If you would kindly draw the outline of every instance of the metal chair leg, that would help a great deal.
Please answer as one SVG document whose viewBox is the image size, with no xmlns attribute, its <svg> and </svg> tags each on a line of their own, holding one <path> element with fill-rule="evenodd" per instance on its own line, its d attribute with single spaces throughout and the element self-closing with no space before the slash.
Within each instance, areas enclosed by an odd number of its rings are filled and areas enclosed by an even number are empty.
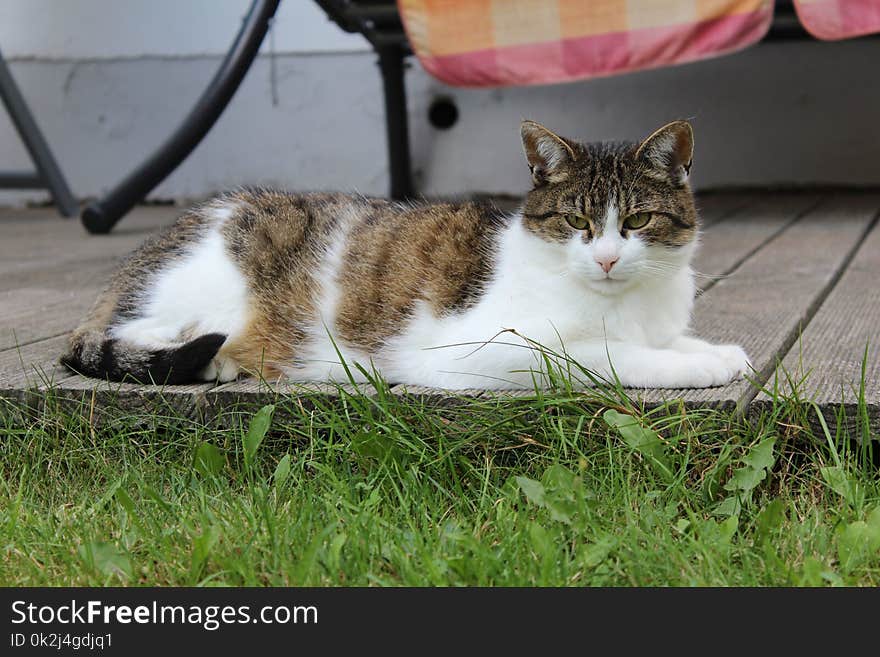
<svg viewBox="0 0 880 657">
<path fill-rule="evenodd" d="M 90 233 L 108 233 L 119 220 L 177 167 L 192 151 L 208 132 L 222 113 L 235 93 L 257 54 L 257 52 L 281 0 L 254 0 L 236 38 L 210 83 L 182 123 L 165 143 L 103 198 L 88 205 L 82 213 L 82 223 Z"/>
<path fill-rule="evenodd" d="M 379 56 L 379 64 L 383 80 L 390 179 L 390 196 L 398 201 L 414 196 L 414 188 L 412 179 L 404 73 L 405 69 L 404 64 L 405 50 L 397 44 L 380 47 L 376 49 Z"/>
<path fill-rule="evenodd" d="M 0 97 L 22 141 L 37 169 L 37 173 L 21 172 L 10 172 L 0 173 L 0 188 L 48 188 L 61 214 L 66 217 L 72 217 L 78 213 L 79 207 L 50 149 L 14 79 L 4 59 L 0 53 Z"/>
</svg>

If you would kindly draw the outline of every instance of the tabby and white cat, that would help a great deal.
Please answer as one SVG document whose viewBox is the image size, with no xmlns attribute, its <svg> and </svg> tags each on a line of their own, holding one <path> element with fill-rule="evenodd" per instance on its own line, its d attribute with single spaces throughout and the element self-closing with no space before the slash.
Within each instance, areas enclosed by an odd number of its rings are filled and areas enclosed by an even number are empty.
<svg viewBox="0 0 880 657">
<path fill-rule="evenodd" d="M 349 380 L 339 354 L 355 379 L 364 379 L 353 363 L 377 369 L 388 381 L 456 389 L 532 387 L 545 366 L 534 343 L 568 356 L 598 375 L 634 387 L 702 387 L 726 384 L 748 370 L 747 356 L 738 345 L 712 345 L 687 334 L 695 290 L 690 262 L 696 245 L 698 218 L 688 181 L 693 145 L 692 128 L 684 121 L 669 123 L 640 143 L 576 144 L 529 120 L 521 125 L 522 141 L 534 184 L 519 211 L 507 216 L 494 208 L 473 203 L 402 204 L 341 194 L 290 194 L 273 191 L 236 191 L 192 210 L 138 249 L 123 264 L 73 337 L 62 362 L 78 372 L 97 377 L 173 383 L 235 379 L 241 372 L 301 381 Z"/>
</svg>

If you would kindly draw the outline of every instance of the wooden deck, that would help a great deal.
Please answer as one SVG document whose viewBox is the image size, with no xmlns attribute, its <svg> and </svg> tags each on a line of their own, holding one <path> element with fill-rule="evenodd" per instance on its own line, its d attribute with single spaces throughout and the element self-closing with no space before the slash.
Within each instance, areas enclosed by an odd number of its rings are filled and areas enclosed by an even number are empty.
<svg viewBox="0 0 880 657">
<path fill-rule="evenodd" d="M 696 263 L 701 291 L 696 303 L 694 322 L 696 334 L 712 341 L 740 343 L 747 350 L 756 369 L 755 382 L 741 381 L 725 387 L 698 390 L 634 392 L 648 405 L 679 398 L 689 407 L 725 405 L 743 412 L 764 408 L 771 400 L 759 387 L 777 382 L 784 391 L 789 380 L 807 379 L 797 394 L 803 399 L 817 401 L 829 419 L 841 408 L 854 419 L 861 398 L 875 428 L 880 425 L 880 365 L 876 356 L 880 335 L 880 231 L 875 227 L 880 209 L 880 193 L 753 193 L 712 194 L 699 199 L 705 228 Z M 116 262 L 155 229 L 172 221 L 180 209 L 165 207 L 137 208 L 110 236 L 88 236 L 77 221 L 59 219 L 52 209 L 0 210 L 0 397 L 39 405 L 50 387 L 55 397 L 82 405 L 90 412 L 121 403 L 127 411 L 138 409 L 153 413 L 160 405 L 187 414 L 205 414 L 243 402 L 263 403 L 278 392 L 252 379 L 222 385 L 146 386 L 103 382 L 71 374 L 56 364 L 66 338 L 93 301 Z M 443 398 L 445 392 L 397 385 L 394 392 Z M 859 389 L 866 350 L 865 388 Z M 283 391 L 296 395 L 296 388 L 284 387 Z"/>
</svg>

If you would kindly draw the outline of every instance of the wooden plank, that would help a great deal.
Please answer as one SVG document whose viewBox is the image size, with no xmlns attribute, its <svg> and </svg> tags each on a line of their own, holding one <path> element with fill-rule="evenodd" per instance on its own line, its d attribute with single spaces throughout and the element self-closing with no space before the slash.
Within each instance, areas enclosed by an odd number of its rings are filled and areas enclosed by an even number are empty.
<svg viewBox="0 0 880 657">
<path fill-rule="evenodd" d="M 73 374 L 58 363 L 59 357 L 66 345 L 67 336 L 61 336 L 0 352 L 0 397 L 11 399 L 23 399 L 23 391 L 30 389 L 45 389 L 73 376 Z"/>
<path fill-rule="evenodd" d="M 376 397 L 378 393 L 371 384 L 343 384 L 337 385 L 319 382 L 291 382 L 285 381 L 269 382 L 248 378 L 215 387 L 207 393 L 209 407 L 213 410 L 215 421 L 227 424 L 238 414 L 248 414 L 266 404 L 276 404 L 275 418 L 282 422 L 292 416 L 289 410 L 292 403 L 308 410 L 317 406 L 316 400 L 331 404 L 341 402 L 346 394 Z M 487 391 L 477 389 L 452 391 L 421 386 L 392 385 L 391 395 L 404 397 L 432 406 L 452 406 L 483 396 Z"/>
<path fill-rule="evenodd" d="M 282 380 L 271 382 L 254 378 L 246 378 L 220 385 L 212 389 L 208 395 L 211 405 L 219 409 L 241 406 L 258 406 L 279 401 L 282 397 L 300 398 L 319 395 L 331 398 L 339 397 L 341 393 L 372 395 L 376 394 L 375 388 L 369 384 L 361 384 L 357 385 L 345 384 L 336 385 L 322 382 L 295 382 Z"/>
<path fill-rule="evenodd" d="M 441 406 L 451 406 L 468 399 L 474 399 L 483 397 L 491 392 L 483 389 L 471 389 L 453 390 L 406 384 L 397 384 L 391 388 L 392 394 L 419 400 L 425 404 Z"/>
<path fill-rule="evenodd" d="M 788 351 L 802 327 L 810 320 L 827 293 L 834 285 L 864 237 L 873 219 L 880 197 L 865 196 L 830 199 L 812 210 L 740 266 L 730 277 L 720 281 L 696 301 L 694 323 L 695 335 L 715 343 L 738 343 L 748 352 L 757 373 L 755 377 L 760 386 L 773 372 L 778 359 Z M 694 390 L 658 390 L 634 391 L 634 395 L 646 405 L 654 405 L 672 400 L 681 400 L 688 406 L 715 406 L 737 408 L 743 412 L 759 390 L 745 379 L 723 387 Z"/>
<path fill-rule="evenodd" d="M 76 326 L 91 306 L 123 255 L 131 250 L 159 225 L 173 219 L 174 208 L 138 208 L 125 221 L 131 223 L 108 236 L 89 236 L 77 222 L 55 218 L 47 219 L 38 211 L 34 220 L 15 221 L 8 218 L 9 210 L 0 214 L 0 231 L 0 347 L 0 351 L 68 332 Z"/>
<path fill-rule="evenodd" d="M 852 438 L 861 437 L 866 422 L 875 436 L 880 430 L 880 304 L 877 287 L 880 276 L 880 229 L 875 225 L 839 281 L 787 354 L 768 386 L 785 395 L 796 393 L 800 400 L 817 402 L 832 433 L 836 430 L 838 411 L 842 410 L 843 427 Z M 772 407 L 772 397 L 762 391 L 755 399 L 756 411 Z M 822 436 L 821 426 L 813 411 L 807 414 L 817 435 Z M 860 395 L 864 400 L 864 407 L 860 409 Z M 863 360 L 865 365 L 864 381 L 862 377 Z M 880 210 L 880 201 L 874 206 Z"/>
<path fill-rule="evenodd" d="M 697 252 L 694 259 L 693 268 L 697 274 L 697 288 L 704 292 L 720 280 L 729 275 L 739 266 L 817 204 L 820 199 L 814 195 L 773 195 L 754 199 L 753 205 L 740 207 L 733 216 L 710 225 L 703 230 Z"/>
<path fill-rule="evenodd" d="M 0 261 L 0 274 L 5 285 L 9 277 L 21 273 L 49 270 L 62 271 L 79 262 L 88 261 L 96 263 L 115 263 L 141 243 L 146 235 L 144 234 L 136 239 L 116 240 L 100 243 L 99 238 L 67 237 L 67 248 L 62 251 L 60 246 L 48 250 L 34 237 L 29 249 L 27 245 L 12 255 L 4 255 Z M 87 238 L 98 241 L 87 242 Z M 38 251 L 35 253 L 28 253 L 28 251 Z"/>
<path fill-rule="evenodd" d="M 694 197 L 701 221 L 704 227 L 717 223 L 742 212 L 747 208 L 755 203 L 759 196 L 751 192 L 747 193 L 737 192 L 732 193 L 724 192 L 719 193 L 699 194 Z"/>
<path fill-rule="evenodd" d="M 123 414 L 160 414 L 168 416 L 204 417 L 207 406 L 205 393 L 214 386 L 208 383 L 184 386 L 162 386 L 112 382 L 73 374 L 57 362 L 66 345 L 67 336 L 60 336 L 28 345 L 19 349 L 9 350 L 0 353 L 0 398 L 27 402 L 37 408 L 50 391 L 53 402 L 62 406 L 68 411 L 106 414 L 111 411 Z"/>
<path fill-rule="evenodd" d="M 112 234 L 99 236 L 89 235 L 77 221 L 57 219 L 42 219 L 18 221 L 0 217 L 0 290 L 8 290 L 25 285 L 34 286 L 39 283 L 54 284 L 64 280 L 64 274 L 71 270 L 81 271 L 91 270 L 100 277 L 101 283 L 105 283 L 104 272 L 109 272 L 122 257 L 134 249 L 158 228 L 171 222 L 179 211 L 165 207 L 135 209 Z M 80 263 L 86 266 L 75 267 Z"/>
<path fill-rule="evenodd" d="M 143 385 L 113 382 L 76 375 L 59 364 L 58 360 L 66 345 L 67 336 L 63 335 L 0 353 L 0 398 L 26 404 L 37 409 L 50 399 L 52 404 L 72 413 L 87 413 L 96 423 L 120 415 L 142 415 L 206 419 L 213 413 L 205 394 L 214 386 L 210 383 L 180 386 Z"/>
<path fill-rule="evenodd" d="M 317 382 L 311 383 L 281 381 L 269 382 L 252 378 L 248 378 L 221 385 L 207 392 L 207 406 L 210 410 L 214 423 L 226 427 L 246 424 L 250 415 L 266 404 L 275 404 L 274 421 L 275 426 L 283 426 L 285 422 L 301 423 L 303 413 L 315 410 L 321 411 L 329 405 L 334 406 L 344 404 L 347 395 L 375 397 L 378 393 L 371 384 L 343 384 L 337 385 Z"/>
<path fill-rule="evenodd" d="M 219 386 L 210 391 L 209 396 L 212 400 L 212 404 L 220 408 L 225 408 L 245 405 L 254 406 L 277 402 L 281 397 L 290 397 L 299 398 L 311 396 L 317 393 L 329 398 L 339 397 L 341 393 L 374 395 L 378 393 L 371 384 L 352 385 L 348 384 L 335 385 L 321 382 L 292 382 L 286 381 L 270 382 L 258 380 L 254 378 L 247 378 Z M 449 390 L 420 386 L 412 386 L 400 384 L 391 387 L 390 394 L 417 398 L 428 403 L 434 403 L 443 405 L 450 404 L 461 398 L 475 398 L 484 394 L 485 390 Z"/>
<path fill-rule="evenodd" d="M 0 208 L 0 232 L 4 238 L 0 245 L 0 258 L 19 255 L 22 249 L 31 249 L 26 255 L 35 256 L 48 251 L 63 252 L 72 239 L 85 244 L 104 245 L 122 240 L 139 239 L 163 226 L 172 223 L 185 209 L 171 206 L 139 206 L 134 209 L 107 235 L 90 235 L 79 221 L 60 218 L 53 208 Z"/>
<path fill-rule="evenodd" d="M 90 235 L 79 222 L 57 218 L 46 220 L 25 218 L 19 221 L 0 215 L 0 230 L 4 238 L 0 248 L 0 256 L 5 264 L 8 259 L 25 258 L 74 256 L 75 252 L 68 247 L 75 243 L 87 253 L 93 254 L 107 248 L 121 249 L 115 244 L 129 244 L 143 239 L 163 226 L 172 223 L 178 213 L 166 208 L 140 207 L 133 211 L 109 235 Z"/>
<path fill-rule="evenodd" d="M 62 291 L 40 288 L 27 288 L 10 291 L 0 292 L 0 352 L 43 339 L 60 335 L 71 331 L 76 327 L 88 311 L 99 292 L 98 288 L 89 287 L 75 291 Z"/>
<path fill-rule="evenodd" d="M 113 419 L 118 416 L 142 416 L 207 420 L 213 413 L 207 398 L 207 392 L 215 386 L 211 383 L 184 385 L 144 385 L 114 382 L 74 375 L 59 381 L 51 387 L 51 399 L 52 403 L 70 413 L 86 414 L 96 422 Z M 38 390 L 45 392 L 46 386 L 38 386 Z"/>
<path fill-rule="evenodd" d="M 102 288 L 106 285 L 112 273 L 119 264 L 121 257 L 113 254 L 102 254 L 89 258 L 71 262 L 33 263 L 33 266 L 21 268 L 0 275 L 0 291 L 11 291 L 25 287 L 53 289 L 61 291 L 76 290 L 86 287 Z"/>
</svg>

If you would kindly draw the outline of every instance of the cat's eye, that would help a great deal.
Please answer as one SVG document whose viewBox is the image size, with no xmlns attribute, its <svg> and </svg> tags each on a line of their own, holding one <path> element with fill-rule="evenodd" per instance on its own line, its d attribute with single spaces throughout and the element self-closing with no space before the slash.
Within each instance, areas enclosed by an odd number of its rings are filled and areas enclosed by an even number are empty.
<svg viewBox="0 0 880 657">
<path fill-rule="evenodd" d="M 563 215 L 568 224 L 573 228 L 577 230 L 582 230 L 586 229 L 589 225 L 589 220 L 587 217 L 580 215 Z"/>
<path fill-rule="evenodd" d="M 630 230 L 635 230 L 643 228 L 652 220 L 652 213 L 648 212 L 640 212 L 631 215 L 626 218 L 624 222 L 624 228 Z"/>
</svg>

